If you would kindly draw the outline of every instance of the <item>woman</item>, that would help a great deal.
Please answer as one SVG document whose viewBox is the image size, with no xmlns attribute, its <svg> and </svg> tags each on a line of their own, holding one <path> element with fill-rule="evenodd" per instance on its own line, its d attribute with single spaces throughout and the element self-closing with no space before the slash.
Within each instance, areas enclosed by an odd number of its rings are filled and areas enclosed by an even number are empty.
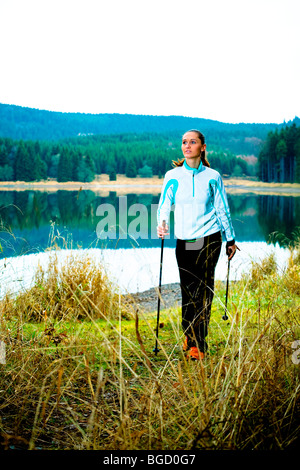
<svg viewBox="0 0 300 470">
<path fill-rule="evenodd" d="M 160 238 L 164 238 L 168 233 L 168 225 L 171 208 L 175 204 L 175 224 L 174 231 L 177 238 L 176 251 L 176 257 L 179 270 L 182 298 L 182 326 L 185 336 L 184 349 L 192 360 L 203 359 L 208 347 L 205 339 L 207 335 L 214 290 L 214 280 L 215 268 L 221 251 L 222 237 L 226 240 L 226 253 L 231 260 L 236 251 L 234 230 L 232 226 L 227 198 L 220 174 L 211 168 L 206 158 L 206 147 L 204 135 L 197 130 L 190 130 L 183 135 L 182 144 L 183 159 L 173 163 L 175 167 L 166 173 L 160 198 L 157 215 L 158 222 L 157 233 Z"/>
</svg>

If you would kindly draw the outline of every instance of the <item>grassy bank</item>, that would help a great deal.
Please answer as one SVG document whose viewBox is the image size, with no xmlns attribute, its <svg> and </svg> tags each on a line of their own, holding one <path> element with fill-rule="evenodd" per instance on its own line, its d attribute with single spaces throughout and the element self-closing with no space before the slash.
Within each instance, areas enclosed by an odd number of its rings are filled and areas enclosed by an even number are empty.
<svg viewBox="0 0 300 470">
<path fill-rule="evenodd" d="M 71 182 L 60 183 L 53 179 L 49 179 L 45 181 L 31 182 L 13 181 L 15 182 L 0 182 L 0 190 L 25 190 L 32 189 L 51 192 L 56 191 L 61 189 L 68 190 L 91 189 L 95 191 L 109 189 L 116 190 L 118 193 L 131 191 L 133 186 L 135 192 L 160 192 L 163 183 L 163 179 L 156 176 L 149 178 L 143 178 L 139 176 L 135 178 L 129 178 L 124 175 L 118 174 L 116 181 L 110 181 L 107 174 L 96 175 L 95 180 L 89 183 Z M 287 183 L 268 183 L 259 181 L 252 178 L 231 178 L 227 176 L 224 179 L 224 183 L 227 189 L 241 189 L 254 191 L 258 189 L 260 191 L 267 191 L 292 193 L 296 194 L 300 192 L 300 184 L 295 183 L 291 184 Z"/>
<path fill-rule="evenodd" d="M 88 257 L 80 262 L 74 257 L 70 257 L 63 269 L 58 271 L 55 253 L 48 272 L 37 270 L 35 287 L 15 298 L 9 295 L 0 302 L 0 339 L 5 348 L 0 367 L 0 432 L 2 449 L 150 449 L 193 449 L 289 449 L 299 434 L 299 378 L 300 366 L 295 345 L 300 338 L 299 311 L 300 282 L 299 251 L 294 251 L 285 273 L 278 274 L 273 256 L 254 266 L 248 276 L 231 285 L 229 303 L 230 321 L 223 322 L 225 289 L 222 283 L 217 283 L 209 333 L 209 353 L 203 362 L 188 362 L 181 348 L 183 337 L 180 324 L 180 311 L 176 308 L 161 312 L 161 324 L 159 330 L 159 354 L 154 356 L 156 312 L 145 314 L 116 293 L 103 270 Z"/>
</svg>

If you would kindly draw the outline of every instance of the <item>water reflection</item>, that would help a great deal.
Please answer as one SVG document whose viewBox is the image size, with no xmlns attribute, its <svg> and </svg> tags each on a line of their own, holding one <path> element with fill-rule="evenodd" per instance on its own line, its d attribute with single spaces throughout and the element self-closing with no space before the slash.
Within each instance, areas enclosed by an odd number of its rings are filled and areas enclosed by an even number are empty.
<svg viewBox="0 0 300 470">
<path fill-rule="evenodd" d="M 277 235 L 276 239 L 281 246 L 288 245 L 289 241 L 294 239 L 296 231 L 300 224 L 300 197 L 285 197 L 276 195 L 272 196 L 267 196 L 263 195 L 259 197 L 258 204 L 258 220 L 261 227 L 266 238 L 266 240 L 271 232 L 276 232 Z"/>
<path fill-rule="evenodd" d="M 96 212 L 101 204 L 110 204 L 115 208 L 117 233 L 124 233 L 130 224 L 137 221 L 137 215 L 127 214 L 127 227 L 122 226 L 124 218 L 124 213 L 120 212 L 120 198 L 116 192 L 110 192 L 108 197 L 100 196 L 91 190 L 73 191 L 61 190 L 49 193 L 32 190 L 24 191 L 0 191 L 0 220 L 1 224 L 0 243 L 1 258 L 39 251 L 44 251 L 52 242 L 63 248 L 87 248 L 91 247 L 128 248 L 134 246 L 149 247 L 158 247 L 161 243 L 153 233 L 153 228 L 156 224 L 153 208 L 158 204 L 159 196 L 154 194 L 126 194 L 127 209 L 136 204 L 141 204 L 146 207 L 147 219 L 140 223 L 136 223 L 136 229 L 145 238 L 122 237 L 116 240 L 100 240 L 97 236 L 97 226 L 102 219 Z M 257 195 L 252 193 L 243 194 L 229 194 L 228 198 L 237 241 L 259 241 L 268 242 L 270 233 L 278 232 L 291 239 L 300 221 L 300 198 L 292 196 Z M 176 245 L 172 236 L 166 243 L 170 248 Z M 280 246 L 285 246 L 286 240 L 278 239 Z M 173 234 L 173 223 L 171 223 L 171 234 Z M 143 232 L 148 230 L 148 236 Z"/>
</svg>

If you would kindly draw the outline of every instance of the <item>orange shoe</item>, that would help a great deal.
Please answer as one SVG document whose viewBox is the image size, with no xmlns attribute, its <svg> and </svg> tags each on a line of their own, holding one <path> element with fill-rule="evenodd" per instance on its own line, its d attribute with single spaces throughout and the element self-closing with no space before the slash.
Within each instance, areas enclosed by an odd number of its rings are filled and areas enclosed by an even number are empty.
<svg viewBox="0 0 300 470">
<path fill-rule="evenodd" d="M 189 350 L 188 343 L 188 339 L 186 335 L 183 345 L 183 351 L 187 351 Z"/>
<path fill-rule="evenodd" d="M 189 357 L 193 360 L 203 360 L 205 356 L 203 352 L 198 350 L 198 348 L 196 347 L 191 347 L 189 351 L 188 356 Z"/>
</svg>

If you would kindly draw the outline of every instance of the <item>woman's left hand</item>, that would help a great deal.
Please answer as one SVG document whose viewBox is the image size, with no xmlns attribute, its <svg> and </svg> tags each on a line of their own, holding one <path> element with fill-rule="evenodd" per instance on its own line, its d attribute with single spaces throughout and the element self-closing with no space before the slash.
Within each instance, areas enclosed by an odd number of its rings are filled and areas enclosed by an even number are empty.
<svg viewBox="0 0 300 470">
<path fill-rule="evenodd" d="M 227 246 L 226 253 L 228 255 L 228 259 L 231 260 L 235 254 L 236 253 L 236 249 L 237 250 L 241 251 L 240 250 L 237 246 L 236 244 L 229 246 Z"/>
</svg>

